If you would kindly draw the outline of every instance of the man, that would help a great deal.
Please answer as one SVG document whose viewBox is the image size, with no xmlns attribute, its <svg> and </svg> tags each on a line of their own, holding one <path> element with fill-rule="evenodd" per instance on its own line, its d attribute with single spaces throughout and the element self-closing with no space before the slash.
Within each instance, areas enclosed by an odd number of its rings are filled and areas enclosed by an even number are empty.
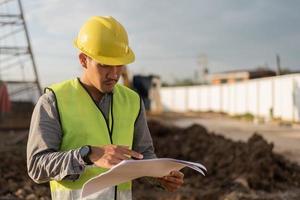
<svg viewBox="0 0 300 200">
<path fill-rule="evenodd" d="M 100 17 L 96 16 L 89 19 L 82 27 L 75 42 L 75 46 L 80 50 L 79 61 L 83 68 L 83 72 L 80 78 L 66 81 L 53 85 L 46 89 L 46 93 L 40 98 L 33 112 L 27 148 L 27 164 L 29 176 L 36 182 L 40 183 L 50 181 L 52 199 L 78 199 L 83 185 L 87 180 L 94 177 L 126 159 L 146 159 L 155 158 L 151 137 L 147 125 L 143 103 L 135 92 L 124 86 L 117 84 L 122 72 L 122 66 L 134 62 L 134 54 L 128 45 L 127 33 L 121 24 L 112 17 Z M 131 181 L 96 193 L 91 199 L 131 199 Z M 169 175 L 157 179 L 160 184 L 169 191 L 173 191 L 179 188 L 183 183 L 183 174 L 178 171 L 173 171 Z"/>
</svg>

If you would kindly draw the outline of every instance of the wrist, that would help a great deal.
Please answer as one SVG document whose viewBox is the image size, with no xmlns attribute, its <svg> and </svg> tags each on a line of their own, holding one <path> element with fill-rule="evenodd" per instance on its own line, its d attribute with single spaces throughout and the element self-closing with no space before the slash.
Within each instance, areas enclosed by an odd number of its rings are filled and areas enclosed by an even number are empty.
<svg viewBox="0 0 300 200">
<path fill-rule="evenodd" d="M 96 162 L 103 156 L 104 152 L 103 148 L 99 147 L 91 146 L 91 153 L 89 154 L 89 158 L 91 162 L 95 163 Z"/>
<path fill-rule="evenodd" d="M 90 160 L 90 156 L 92 152 L 92 149 L 90 145 L 86 145 L 82 147 L 81 147 L 79 151 L 80 155 L 82 159 L 86 165 L 91 165 L 94 163 Z"/>
</svg>

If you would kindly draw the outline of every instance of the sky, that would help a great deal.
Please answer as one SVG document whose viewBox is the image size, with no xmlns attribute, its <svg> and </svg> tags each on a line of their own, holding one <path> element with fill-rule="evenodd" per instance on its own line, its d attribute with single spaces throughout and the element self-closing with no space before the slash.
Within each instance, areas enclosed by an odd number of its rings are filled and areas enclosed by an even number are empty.
<svg viewBox="0 0 300 200">
<path fill-rule="evenodd" d="M 43 86 L 77 76 L 80 76 L 81 70 L 77 57 L 78 51 L 73 45 L 73 41 L 76 37 L 80 28 L 87 19 L 94 15 L 109 15 L 121 22 L 128 32 L 129 44 L 136 56 L 136 61 L 128 66 L 131 73 L 136 74 L 159 74 L 164 81 L 172 81 L 176 79 L 192 78 L 195 71 L 200 69 L 199 59 L 201 55 L 206 55 L 208 62 L 208 68 L 211 73 L 244 69 L 250 70 L 262 65 L 266 64 L 272 69 L 276 70 L 276 54 L 280 54 L 282 66 L 300 71 L 300 1 L 296 0 L 225 0 L 135 0 L 37 0 L 23 0 L 24 12 L 28 28 L 41 82 Z"/>
</svg>

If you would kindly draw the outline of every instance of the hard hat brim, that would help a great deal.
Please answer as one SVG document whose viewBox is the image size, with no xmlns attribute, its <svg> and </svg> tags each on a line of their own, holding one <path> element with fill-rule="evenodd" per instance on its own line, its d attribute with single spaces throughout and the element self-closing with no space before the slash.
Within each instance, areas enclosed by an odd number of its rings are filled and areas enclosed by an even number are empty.
<svg viewBox="0 0 300 200">
<path fill-rule="evenodd" d="M 93 55 L 89 52 L 85 50 L 85 49 L 81 47 L 77 44 L 77 40 L 76 39 L 73 43 L 76 48 L 77 48 L 83 53 L 90 57 L 97 62 L 101 64 L 110 65 L 126 65 L 131 63 L 134 62 L 135 58 L 135 56 L 131 48 L 128 48 L 128 52 L 125 56 L 121 57 L 113 57 L 97 56 Z"/>
</svg>

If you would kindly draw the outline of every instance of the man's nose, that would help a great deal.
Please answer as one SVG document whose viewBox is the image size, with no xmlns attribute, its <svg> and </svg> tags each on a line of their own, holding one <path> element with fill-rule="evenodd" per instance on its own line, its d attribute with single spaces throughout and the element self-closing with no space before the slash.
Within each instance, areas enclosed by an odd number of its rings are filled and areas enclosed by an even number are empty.
<svg viewBox="0 0 300 200">
<path fill-rule="evenodd" d="M 109 77 L 113 79 L 117 79 L 118 77 L 118 67 L 116 66 L 110 66 L 110 70 Z"/>
</svg>

